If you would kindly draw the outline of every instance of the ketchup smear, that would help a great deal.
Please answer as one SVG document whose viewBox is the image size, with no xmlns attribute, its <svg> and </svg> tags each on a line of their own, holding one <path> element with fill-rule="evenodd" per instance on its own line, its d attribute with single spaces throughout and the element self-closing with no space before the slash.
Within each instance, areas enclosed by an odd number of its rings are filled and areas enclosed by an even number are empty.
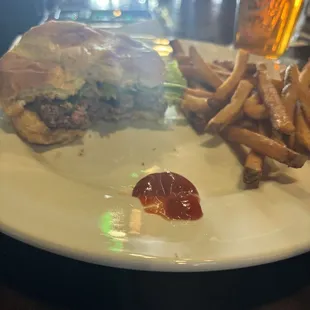
<svg viewBox="0 0 310 310">
<path fill-rule="evenodd" d="M 161 173 L 156 173 L 148 175 L 139 181 L 133 190 L 132 196 L 139 198 L 147 213 L 157 214 L 169 220 L 199 220 L 203 215 L 200 204 L 200 200 L 198 192 L 194 185 L 189 180 L 178 174 L 170 172 L 163 172 Z"/>
</svg>

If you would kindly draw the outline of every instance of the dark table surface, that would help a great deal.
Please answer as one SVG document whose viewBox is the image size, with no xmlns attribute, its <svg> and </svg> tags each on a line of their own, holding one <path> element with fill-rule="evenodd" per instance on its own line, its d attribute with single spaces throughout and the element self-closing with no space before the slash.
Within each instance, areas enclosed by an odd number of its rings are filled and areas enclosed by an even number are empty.
<svg viewBox="0 0 310 310">
<path fill-rule="evenodd" d="M 256 309 L 265 310 L 310 309 L 310 253 L 288 260 L 268 265 L 238 270 L 193 274 L 176 274 L 140 272 L 109 268 L 82 263 L 48 253 L 31 247 L 0 234 L 0 309 L 6 310 L 89 309 L 132 309 L 188 309 L 189 307 L 207 309 Z M 161 0 L 158 12 L 159 20 L 165 24 L 167 34 L 185 38 L 215 42 L 221 44 L 231 44 L 233 36 L 235 0 L 187 0 L 183 1 Z M 41 20 L 44 15 L 41 0 L 2 0 L 0 4 L 0 34 L 2 39 L 0 43 L 0 54 L 4 53 L 16 35 L 24 31 Z M 309 46 L 289 50 L 289 55 L 304 60 L 309 59 Z M 161 15 L 163 11 L 168 12 L 164 20 Z M 36 11 L 32 9 L 31 3 L 35 4 Z"/>
</svg>

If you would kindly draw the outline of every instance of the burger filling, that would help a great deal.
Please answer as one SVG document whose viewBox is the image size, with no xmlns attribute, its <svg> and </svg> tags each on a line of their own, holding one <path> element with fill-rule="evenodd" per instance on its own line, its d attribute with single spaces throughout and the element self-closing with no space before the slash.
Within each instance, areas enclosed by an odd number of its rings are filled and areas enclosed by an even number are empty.
<svg viewBox="0 0 310 310">
<path fill-rule="evenodd" d="M 167 106 L 164 102 L 164 96 L 163 87 L 159 86 L 154 88 L 146 88 L 139 86 L 132 88 L 118 88 L 115 86 L 98 82 L 96 85 L 89 84 L 85 84 L 80 90 L 77 95 L 69 97 L 65 100 L 61 100 L 57 99 L 53 100 L 43 97 L 39 98 L 25 106 L 29 109 L 37 113 L 43 122 L 51 129 L 61 128 L 72 129 L 85 129 L 89 127 L 92 122 L 99 120 L 118 120 L 126 118 L 131 118 L 139 114 L 143 118 L 147 118 L 158 119 L 163 116 Z"/>
</svg>

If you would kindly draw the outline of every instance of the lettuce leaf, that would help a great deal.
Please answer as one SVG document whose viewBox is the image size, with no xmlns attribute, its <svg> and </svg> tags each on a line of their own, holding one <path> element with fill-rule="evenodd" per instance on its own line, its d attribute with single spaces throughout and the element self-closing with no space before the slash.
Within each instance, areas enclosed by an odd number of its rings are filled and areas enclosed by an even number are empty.
<svg viewBox="0 0 310 310">
<path fill-rule="evenodd" d="M 179 86 L 187 87 L 187 83 L 180 70 L 178 64 L 176 60 L 168 60 L 164 63 L 166 63 L 166 70 L 165 79 L 165 83 L 174 84 L 181 85 Z"/>
<path fill-rule="evenodd" d="M 170 60 L 171 61 L 166 61 L 166 73 L 164 85 L 164 96 L 165 102 L 169 105 L 179 105 L 182 99 L 185 90 L 187 86 L 187 82 L 184 78 L 179 68 L 177 61 L 173 60 L 172 61 Z"/>
</svg>

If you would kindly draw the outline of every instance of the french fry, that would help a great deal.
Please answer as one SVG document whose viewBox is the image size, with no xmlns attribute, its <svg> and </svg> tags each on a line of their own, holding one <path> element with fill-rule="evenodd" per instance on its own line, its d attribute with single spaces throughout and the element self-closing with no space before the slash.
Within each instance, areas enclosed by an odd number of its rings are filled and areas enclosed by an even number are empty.
<svg viewBox="0 0 310 310">
<path fill-rule="evenodd" d="M 205 130 L 205 127 L 207 122 L 206 120 L 207 116 L 203 113 L 196 113 L 186 109 L 182 109 L 182 105 L 181 108 L 182 111 L 189 123 L 196 132 L 198 134 L 203 134 Z"/>
<path fill-rule="evenodd" d="M 236 121 L 234 124 L 235 125 L 239 127 L 244 128 L 251 130 L 254 130 L 254 132 L 257 128 L 257 124 L 253 122 L 254 121 L 248 118 L 243 117 L 242 119 Z"/>
<path fill-rule="evenodd" d="M 241 50 L 237 52 L 236 62 L 234 68 L 230 77 L 218 87 L 215 94 L 215 98 L 218 100 L 226 100 L 234 91 L 238 85 L 240 81 L 244 75 L 246 71 L 248 59 L 249 59 L 249 55 L 246 51 Z"/>
<path fill-rule="evenodd" d="M 230 73 L 226 71 L 217 69 L 213 69 L 216 74 L 222 79 L 220 80 L 224 80 L 227 79 L 230 75 Z"/>
<path fill-rule="evenodd" d="M 249 82 L 253 85 L 256 85 L 257 83 L 257 78 L 253 76 L 244 76 L 244 78 L 243 79 L 248 81 Z"/>
<path fill-rule="evenodd" d="M 284 83 L 283 80 L 273 79 L 272 78 L 272 83 L 276 89 L 279 94 L 281 93 L 284 87 Z"/>
<path fill-rule="evenodd" d="M 214 64 L 223 68 L 227 69 L 228 71 L 232 72 L 235 64 L 234 65 L 234 61 L 224 60 L 225 61 L 218 60 L 214 60 L 213 63 Z"/>
<path fill-rule="evenodd" d="M 259 122 L 258 127 L 258 133 L 259 133 L 264 136 L 269 137 L 271 136 L 271 131 L 272 127 L 271 124 L 269 120 L 263 120 Z"/>
<path fill-rule="evenodd" d="M 191 65 L 179 65 L 179 68 L 183 75 L 191 85 L 199 83 L 205 83 L 205 79 L 200 70 Z M 229 75 L 230 74 L 223 71 L 218 72 L 217 70 L 216 74 L 224 80 L 229 76 Z"/>
<path fill-rule="evenodd" d="M 252 84 L 245 80 L 241 80 L 234 95 L 233 96 L 230 103 L 221 110 L 208 124 L 208 128 L 213 132 L 219 132 L 234 121 L 242 109 L 244 103 L 253 88 Z"/>
<path fill-rule="evenodd" d="M 216 64 L 214 62 L 212 63 L 208 63 L 208 64 L 213 70 L 218 71 L 223 71 L 230 74 L 231 72 L 231 71 L 224 67 Z"/>
<path fill-rule="evenodd" d="M 310 98 L 309 94 L 310 74 L 310 62 L 308 62 L 304 67 L 301 73 L 300 72 L 299 80 L 300 84 L 299 85 L 299 99 L 301 103 L 301 107 L 304 113 L 304 115 L 308 123 L 310 123 Z"/>
<path fill-rule="evenodd" d="M 281 98 L 283 103 L 285 107 L 289 118 L 294 125 L 295 121 L 295 116 L 296 104 L 298 99 L 299 87 L 299 71 L 297 65 L 291 65 L 286 68 L 284 81 L 284 85 L 285 85 L 282 91 Z M 288 147 L 293 149 L 295 145 L 295 133 L 294 131 L 288 138 L 286 142 Z"/>
<path fill-rule="evenodd" d="M 202 98 L 191 96 L 186 96 L 183 101 L 180 107 L 185 116 L 194 129 L 198 134 L 202 134 L 205 130 L 208 121 L 217 114 L 219 110 L 222 109 L 224 102 L 218 102 L 212 98 Z"/>
<path fill-rule="evenodd" d="M 223 109 L 223 102 L 218 102 L 212 98 L 203 98 L 190 95 L 185 95 L 181 105 L 181 109 L 184 113 L 185 111 L 197 114 L 200 118 L 203 115 L 205 122 L 205 127 L 209 120 L 217 114 L 219 110 Z"/>
<path fill-rule="evenodd" d="M 199 90 L 197 89 L 202 89 L 202 87 L 199 81 L 193 80 L 188 79 L 187 82 L 188 82 L 188 86 L 192 89 L 196 89 Z"/>
<path fill-rule="evenodd" d="M 304 88 L 303 86 L 300 86 L 299 91 L 299 98 L 301 105 L 301 107 L 304 113 L 304 115 L 308 123 L 309 122 L 310 124 L 310 97 L 308 93 Z"/>
<path fill-rule="evenodd" d="M 179 65 L 192 65 L 192 64 L 191 60 L 189 56 L 186 56 L 182 54 L 178 54 L 180 55 L 175 55 L 174 57 L 177 61 Z"/>
<path fill-rule="evenodd" d="M 294 122 L 294 118 L 296 105 L 298 98 L 298 88 L 294 90 L 294 86 L 290 84 L 291 85 L 289 85 L 283 89 L 281 98 L 284 106 L 287 112 L 288 118 L 293 122 Z"/>
<path fill-rule="evenodd" d="M 304 165 L 307 160 L 307 157 L 298 153 L 275 141 L 269 138 L 257 133 L 250 131 L 246 129 L 234 126 L 227 126 L 222 132 L 223 137 L 230 141 L 245 145 L 250 148 L 254 151 L 262 155 L 269 157 L 289 166 L 295 168 L 300 168 Z"/>
<path fill-rule="evenodd" d="M 258 153 L 252 150 L 250 150 L 246 159 L 244 166 L 243 177 L 243 181 L 244 183 L 252 188 L 258 188 L 263 174 L 263 168 L 264 164 L 265 156 Z M 265 135 L 265 129 L 262 122 L 260 122 L 258 128 L 258 133 Z"/>
<path fill-rule="evenodd" d="M 207 90 L 199 89 L 188 88 L 185 90 L 185 94 L 186 94 L 198 97 L 205 98 L 209 98 L 213 97 L 214 93 L 206 91 Z"/>
<path fill-rule="evenodd" d="M 190 82 L 198 83 L 199 88 L 189 88 L 185 90 L 181 109 L 193 127 L 198 133 L 203 133 L 207 129 L 219 133 L 225 140 L 239 144 L 242 149 L 246 150 L 245 146 L 250 149 L 244 162 L 243 182 L 251 188 L 258 188 L 262 177 L 265 157 L 269 157 L 292 168 L 301 168 L 307 160 L 307 156 L 303 155 L 306 150 L 310 151 L 310 61 L 300 74 L 297 65 L 291 65 L 281 72 L 282 80 L 271 79 L 268 75 L 266 63 L 256 65 L 248 63 L 249 54 L 243 50 L 238 52 L 235 63 L 231 61 L 215 61 L 210 64 L 205 62 L 194 47 L 190 47 L 190 57 L 182 55 L 176 56 L 183 74 Z M 215 88 L 215 93 L 205 90 L 209 85 Z M 258 90 L 249 97 L 254 87 Z M 298 146 L 301 153 L 296 152 Z M 300 100 L 300 106 L 296 103 Z M 259 125 L 257 129 L 257 120 Z"/>
<path fill-rule="evenodd" d="M 244 166 L 243 177 L 243 182 L 248 185 L 249 185 L 253 188 L 258 188 L 261 178 L 262 178 L 264 161 L 264 156 L 252 150 L 251 150 L 248 155 Z"/>
<path fill-rule="evenodd" d="M 179 40 L 174 40 L 170 41 L 170 44 L 173 50 L 175 56 L 176 55 L 185 55 L 185 53 L 181 43 Z"/>
<path fill-rule="evenodd" d="M 280 76 L 281 80 L 284 80 L 285 78 L 285 70 L 287 69 L 282 69 L 280 72 Z"/>
<path fill-rule="evenodd" d="M 302 87 L 309 88 L 310 84 L 310 60 L 304 67 L 301 73 L 300 72 L 299 80 L 302 85 Z"/>
<path fill-rule="evenodd" d="M 297 107 L 296 110 L 296 121 L 295 119 L 296 125 L 296 136 L 297 142 L 307 149 L 309 152 L 310 150 L 310 130 L 309 126 L 306 121 L 304 117 L 303 112 L 300 107 Z"/>
<path fill-rule="evenodd" d="M 283 145 L 285 145 L 283 134 L 276 130 L 277 129 L 272 128 L 272 131 L 271 138 L 275 141 Z"/>
<path fill-rule="evenodd" d="M 293 65 L 289 65 L 285 70 L 284 80 L 284 84 L 285 86 L 293 84 L 295 87 L 298 87 L 299 81 L 299 75 L 300 75 L 298 67 L 296 64 L 291 64 Z"/>
<path fill-rule="evenodd" d="M 216 89 L 217 88 L 222 84 L 222 80 L 220 78 L 202 58 L 197 51 L 195 47 L 191 46 L 189 50 L 189 54 L 191 59 L 199 74 L 204 81 L 211 86 Z"/>
<path fill-rule="evenodd" d="M 189 110 L 193 112 L 200 113 L 205 113 L 210 111 L 211 109 L 208 102 L 210 100 L 207 98 L 196 97 L 188 94 L 185 94 L 181 107 L 184 111 L 184 109 Z"/>
<path fill-rule="evenodd" d="M 223 60 L 225 61 L 214 60 L 213 63 L 226 69 L 230 71 L 231 72 L 233 71 L 235 64 L 233 61 Z M 246 74 L 252 75 L 256 73 L 256 64 L 252 63 L 248 63 L 246 67 Z"/>
<path fill-rule="evenodd" d="M 191 80 L 202 81 L 202 79 L 200 74 L 196 68 L 190 65 L 179 65 L 179 68 L 183 75 L 187 80 Z"/>
<path fill-rule="evenodd" d="M 185 78 L 188 79 L 198 80 L 202 82 L 205 82 L 205 80 L 204 76 L 201 71 L 192 65 L 190 64 L 181 64 L 180 63 L 179 68 Z M 217 74 L 221 81 L 227 79 L 230 75 L 230 73 L 226 71 L 215 69 L 217 70 L 213 70 L 215 74 Z"/>
<path fill-rule="evenodd" d="M 266 119 L 269 117 L 269 113 L 265 105 L 261 104 L 260 99 L 257 93 L 253 93 L 245 102 L 243 108 L 244 113 L 251 118 L 255 120 L 259 120 Z"/>
<path fill-rule="evenodd" d="M 229 102 L 227 101 L 219 101 L 213 97 L 211 97 L 208 102 L 210 107 L 215 113 L 213 116 L 213 117 L 225 107 Z"/>
<path fill-rule="evenodd" d="M 280 132 L 289 135 L 294 132 L 295 128 L 292 122 L 288 116 L 285 108 L 278 93 L 269 78 L 266 70 L 262 70 L 262 68 L 258 66 L 258 89 L 263 100 L 265 104 L 268 109 L 271 119 L 273 127 Z"/>
</svg>

